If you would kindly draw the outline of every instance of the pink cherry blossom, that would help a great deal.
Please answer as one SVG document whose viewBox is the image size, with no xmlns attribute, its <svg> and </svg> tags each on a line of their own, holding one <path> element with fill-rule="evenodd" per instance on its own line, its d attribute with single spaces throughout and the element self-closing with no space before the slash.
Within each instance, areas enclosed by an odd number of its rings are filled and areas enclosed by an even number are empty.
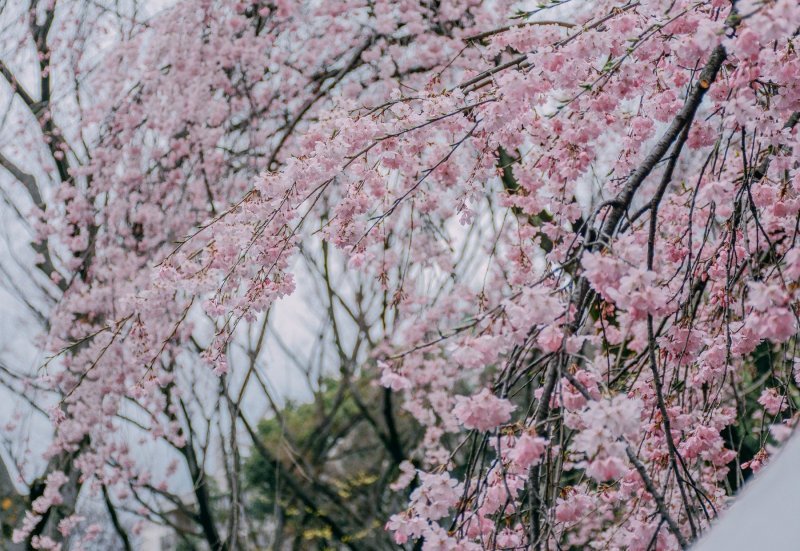
<svg viewBox="0 0 800 551">
<path fill-rule="evenodd" d="M 226 3 L 218 0 L 178 1 L 151 15 L 116 13 L 81 1 L 60 1 L 14 12 L 21 33 L 1 40 L 30 70 L 17 83 L 15 62 L 2 64 L 14 116 L 0 159 L 15 187 L 2 190 L 36 240 L 30 254 L 44 298 L 31 302 L 43 327 L 37 350 L 48 364 L 19 384 L 53 425 L 38 492 L 13 539 L 46 550 L 98 535 L 72 515 L 77 497 L 104 492 L 134 516 L 167 515 L 166 498 L 188 486 L 191 535 L 213 550 L 237 546 L 236 534 L 269 522 L 251 522 L 250 492 L 239 487 L 242 458 L 266 456 L 291 507 L 302 505 L 325 547 L 344 546 L 352 535 L 370 531 L 379 549 L 394 543 L 429 550 L 508 548 L 683 549 L 735 498 L 747 468 L 758 471 L 797 418 L 800 187 L 798 1 L 743 2 L 671 0 L 522 3 L 505 0 Z M 285 450 L 264 449 L 258 427 L 265 408 L 250 407 L 254 387 L 278 419 L 288 398 L 272 399 L 272 369 L 284 369 L 281 353 L 300 365 L 322 432 L 338 443 L 309 462 L 287 433 Z M 372 438 L 380 484 L 368 489 L 380 516 L 363 521 L 373 510 L 337 498 L 357 461 L 342 460 L 355 437 L 339 434 L 340 424 Z M 287 308 L 292 336 L 313 335 L 314 346 L 283 342 Z M 163 469 L 152 469 L 150 447 L 171 450 Z M 214 513 L 208 481 L 225 497 L 226 515 Z M 732 434 L 765 447 L 750 459 Z M 314 302 L 308 316 L 294 311 L 296 299 Z M 28 156 L 37 170 L 13 169 Z M 51 87 L 75 82 L 62 98 Z"/>
<path fill-rule="evenodd" d="M 461 396 L 457 397 L 453 413 L 458 420 L 465 428 L 486 431 L 493 429 L 509 420 L 516 407 L 508 401 L 497 397 L 486 388 L 477 394 L 469 397 Z"/>
<path fill-rule="evenodd" d="M 785 397 L 780 394 L 776 388 L 768 388 L 763 390 L 758 400 L 758 401 L 770 415 L 776 415 L 788 407 L 787 400 Z"/>
</svg>

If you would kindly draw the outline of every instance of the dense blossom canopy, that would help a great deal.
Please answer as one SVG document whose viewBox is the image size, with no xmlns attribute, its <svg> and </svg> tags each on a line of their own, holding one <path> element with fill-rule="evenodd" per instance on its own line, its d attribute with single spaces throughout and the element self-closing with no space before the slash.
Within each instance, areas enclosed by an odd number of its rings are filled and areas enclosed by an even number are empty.
<svg viewBox="0 0 800 551">
<path fill-rule="evenodd" d="M 747 473 L 761 465 L 795 416 L 800 378 L 796 357 L 800 203 L 797 128 L 800 106 L 800 5 L 794 0 L 557 0 L 539 6 L 503 0 L 201 2 L 176 5 L 108 52 L 102 69 L 91 74 L 94 99 L 81 121 L 96 138 L 86 162 L 71 168 L 58 193 L 62 208 L 41 218 L 41 237 L 72 255 L 63 297 L 52 315 L 47 347 L 59 357 L 50 364 L 46 382 L 65 396 L 50 413 L 57 433 L 50 454 L 72 451 L 84 481 L 150 485 L 115 416 L 131 396 L 149 413 L 152 434 L 182 446 L 182 427 L 168 413 L 187 389 L 178 382 L 200 348 L 205 368 L 225 377 L 236 332 L 295 290 L 294 258 L 323 246 L 368 282 L 380 308 L 362 370 L 391 391 L 425 431 L 416 449 L 407 449 L 393 488 L 407 496 L 407 507 L 384 520 L 395 542 L 428 550 L 550 548 L 683 549 L 716 517 Z M 24 539 L 60 494 L 67 477 L 56 470 L 16 536 Z M 200 338 L 195 321 L 203 315 L 214 321 L 213 337 Z M 740 440 L 742 430 L 758 438 L 758 447 L 745 457 Z M 49 549 L 57 544 L 40 537 L 35 545 Z"/>
</svg>

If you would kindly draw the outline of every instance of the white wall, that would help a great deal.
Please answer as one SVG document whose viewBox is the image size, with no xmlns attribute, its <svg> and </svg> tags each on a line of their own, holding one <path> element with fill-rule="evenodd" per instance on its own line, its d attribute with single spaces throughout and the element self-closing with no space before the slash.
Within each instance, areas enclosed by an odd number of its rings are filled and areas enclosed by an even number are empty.
<svg viewBox="0 0 800 551">
<path fill-rule="evenodd" d="M 693 547 L 693 551 L 784 551 L 800 550 L 800 437 L 796 433 L 772 460 L 770 464 L 748 484 L 730 508 L 725 512 L 704 538 Z"/>
</svg>

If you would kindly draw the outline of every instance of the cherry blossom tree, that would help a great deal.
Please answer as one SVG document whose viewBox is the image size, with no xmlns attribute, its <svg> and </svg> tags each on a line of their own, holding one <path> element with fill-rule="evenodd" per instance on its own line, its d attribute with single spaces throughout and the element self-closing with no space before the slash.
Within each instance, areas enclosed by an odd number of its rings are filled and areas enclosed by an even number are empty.
<svg viewBox="0 0 800 551">
<path fill-rule="evenodd" d="M 48 314 L 68 287 L 66 280 L 53 278 L 62 259 L 50 239 L 38 235 L 41 221 L 47 214 L 52 192 L 61 184 L 74 183 L 69 173 L 72 167 L 80 164 L 87 158 L 88 150 L 80 135 L 80 105 L 85 93 L 85 76 L 98 61 L 91 58 L 104 34 L 111 32 L 128 33 L 137 22 L 136 5 L 120 10 L 97 3 L 71 4 L 69 18 L 57 10 L 54 2 L 0 2 L 0 20 L 3 26 L 0 60 L 2 115 L 0 126 L 0 195 L 3 201 L 4 250 L 1 270 L 4 308 L 10 302 L 21 306 L 27 315 L 17 316 L 11 308 L 6 310 L 2 356 L 0 360 L 0 384 L 4 389 L 4 403 L 9 392 L 18 396 L 15 413 L 3 421 L 3 444 L 7 455 L 0 459 L 0 492 L 2 503 L 3 548 L 17 548 L 11 544 L 11 531 L 19 522 L 23 512 L 47 491 L 45 481 L 63 481 L 57 500 L 64 512 L 74 511 L 78 497 L 78 473 L 72 465 L 72 451 L 63 450 L 47 456 L 43 473 L 31 450 L 43 448 L 38 443 L 48 438 L 47 432 L 37 432 L 12 447 L 10 435 L 21 427 L 42 427 L 33 417 L 46 413 L 45 408 L 53 403 L 52 387 L 40 380 L 41 372 L 29 368 L 31 359 L 24 354 L 26 336 L 37 332 L 46 333 L 51 328 Z M 43 518 L 35 533 L 56 533 L 61 512 Z M 32 322 L 33 329 L 24 325 L 25 318 Z M 28 490 L 19 496 L 20 485 Z"/>
<path fill-rule="evenodd" d="M 50 203 L 35 210 L 37 267 L 60 289 L 47 313 L 42 347 L 52 356 L 37 383 L 57 398 L 47 406 L 54 433 L 43 486 L 14 539 L 55 550 L 60 536 L 43 530 L 56 516 L 64 538 L 80 520 L 59 506 L 70 492 L 104 492 L 109 503 L 157 517 L 165 500 L 183 508 L 211 549 L 255 546 L 240 477 L 243 454 L 259 455 L 287 478 L 292 497 L 319 514 L 335 502 L 325 476 L 303 478 L 310 469 L 291 465 L 257 433 L 245 395 L 259 376 L 263 340 L 281 334 L 271 318 L 304 287 L 317 289 L 320 354 L 300 359 L 321 409 L 323 433 L 352 407 L 385 452 L 375 470 L 401 504 L 382 521 L 395 545 L 421 549 L 688 548 L 794 427 L 800 378 L 796 365 L 800 200 L 796 125 L 800 115 L 800 7 L 795 0 L 555 0 L 542 4 L 479 0 L 232 3 L 205 1 L 178 3 L 119 31 L 87 78 L 75 108 L 77 155 L 43 124 L 58 172 Z M 172 449 L 181 465 L 153 474 L 129 441 L 133 424 L 145 440 Z M 327 539 L 346 549 L 382 548 L 383 542 L 356 538 L 351 518 L 323 516 Z M 81 3 L 28 11 L 35 33 L 47 19 L 75 22 Z M 211 445 L 221 446 L 225 516 L 215 513 Z M 172 485 L 187 474 L 192 483 L 191 504 L 177 498 Z M 322 374 L 337 376 L 334 408 L 319 383 Z M 416 431 L 397 430 L 398 410 L 414 418 Z"/>
<path fill-rule="evenodd" d="M 129 41 L 128 46 L 109 49 L 122 58 L 110 58 L 106 64 L 97 62 L 98 55 L 93 59 L 95 63 L 82 71 L 83 77 L 74 81 L 86 89 L 86 97 L 68 106 L 54 102 L 50 107 L 55 116 L 61 114 L 66 121 L 78 120 L 81 124 L 76 130 L 83 133 L 71 137 L 81 145 L 90 142 L 99 144 L 82 157 L 70 158 L 73 164 L 70 178 L 60 190 L 55 190 L 47 209 L 40 207 L 38 211 L 63 209 L 65 218 L 62 235 L 69 237 L 57 246 L 52 228 L 38 227 L 45 235 L 37 235 L 34 241 L 34 253 L 43 241 L 50 246 L 44 251 L 56 258 L 51 265 L 40 269 L 60 290 L 47 289 L 55 296 L 64 295 L 54 301 L 63 305 L 71 294 L 84 286 L 83 282 L 94 277 L 88 266 L 96 266 L 96 237 L 101 229 L 93 223 L 83 229 L 67 211 L 73 208 L 85 209 L 88 205 L 83 193 L 91 194 L 94 184 L 93 170 L 116 170 L 108 162 L 91 166 L 95 159 L 104 155 L 99 142 L 106 143 L 109 153 L 130 145 L 118 139 L 107 126 L 109 116 L 130 117 L 131 104 L 117 105 L 116 89 L 106 91 L 105 87 L 126 86 L 138 56 L 150 56 L 154 59 L 167 60 L 158 69 L 166 74 L 171 70 L 170 60 L 185 59 L 185 53 L 199 46 L 198 53 L 206 57 L 209 53 L 222 56 L 208 62 L 215 68 L 205 73 L 216 80 L 219 67 L 236 86 L 238 91 L 229 89 L 220 92 L 221 81 L 214 81 L 206 88 L 200 88 L 198 97 L 186 97 L 177 87 L 175 99 L 185 102 L 185 110 L 172 121 L 161 121 L 168 126 L 175 125 L 176 132 L 166 132 L 176 143 L 167 142 L 164 151 L 158 152 L 159 144 L 152 141 L 155 134 L 153 128 L 130 128 L 138 133 L 132 141 L 156 159 L 148 170 L 154 181 L 160 181 L 167 172 L 178 179 L 188 176 L 194 186 L 197 182 L 194 178 L 210 166 L 197 158 L 176 158 L 170 152 L 177 143 L 188 144 L 197 139 L 203 139 L 209 129 L 206 113 L 196 120 L 198 106 L 210 107 L 209 100 L 215 101 L 216 117 L 221 117 L 220 146 L 203 145 L 200 149 L 191 148 L 204 159 L 214 159 L 215 173 L 212 178 L 217 178 L 223 173 L 231 179 L 231 186 L 244 186 L 261 171 L 270 160 L 263 150 L 250 151 L 248 139 L 256 132 L 261 132 L 259 140 L 276 134 L 274 154 L 286 143 L 305 112 L 316 102 L 325 97 L 336 84 L 361 63 L 352 63 L 352 53 L 346 48 L 320 61 L 320 68 L 304 80 L 293 74 L 292 61 L 285 70 L 291 79 L 298 79 L 298 89 L 291 88 L 287 80 L 274 90 L 264 90 L 264 72 L 268 70 L 261 59 L 238 57 L 249 48 L 254 47 L 263 34 L 282 32 L 292 33 L 294 28 L 266 28 L 260 15 L 251 10 L 230 22 L 233 15 L 227 6 L 208 5 L 195 13 L 197 26 L 189 26 L 198 33 L 186 43 L 180 44 L 186 36 L 185 5 L 172 11 L 160 12 L 145 22 L 134 17 L 137 13 L 133 4 L 129 13 L 111 12 L 112 20 L 120 26 L 119 30 L 102 28 L 102 34 L 117 34 L 120 42 Z M 111 475 L 107 481 L 80 476 L 83 469 L 74 468 L 76 461 L 83 460 L 96 444 L 89 438 L 55 444 L 48 453 L 55 462 L 46 468 L 44 474 L 25 483 L 31 487 L 27 500 L 34 502 L 49 487 L 46 498 L 38 501 L 18 534 L 19 538 L 27 537 L 32 545 L 41 547 L 54 546 L 63 535 L 57 530 L 61 525 L 66 533 L 80 521 L 72 515 L 79 492 L 100 494 L 112 512 L 110 521 L 119 532 L 121 540 L 127 545 L 130 539 L 119 519 L 119 514 L 131 514 L 178 529 L 188 540 L 204 539 L 210 547 L 217 548 L 228 545 L 220 535 L 221 531 L 244 534 L 242 538 L 249 537 L 253 530 L 237 517 L 240 511 L 244 514 L 244 498 L 239 477 L 242 464 L 239 438 L 257 439 L 256 423 L 243 408 L 243 398 L 254 392 L 263 398 L 274 416 L 282 409 L 281 396 L 273 396 L 268 376 L 264 371 L 264 354 L 275 322 L 263 315 L 251 328 L 245 338 L 229 351 L 231 363 L 243 363 L 242 377 L 229 383 L 220 383 L 218 376 L 201 365 L 195 370 L 191 364 L 199 362 L 198 355 L 204 351 L 203 334 L 213 329 L 213 320 L 180 342 L 190 346 L 181 352 L 184 367 L 177 372 L 175 363 L 165 367 L 180 375 L 162 387 L 155 412 L 164 416 L 155 419 L 140 402 L 146 395 L 128 393 L 124 398 L 110 398 L 105 390 L 99 398 L 118 404 L 117 412 L 106 418 L 111 406 L 94 403 L 83 412 L 104 409 L 103 426 L 96 424 L 98 434 L 117 433 L 109 446 L 122 452 L 128 458 L 94 456 Z M 298 365 L 300 373 L 318 399 L 319 378 L 330 371 L 338 374 L 344 383 L 358 377 L 365 346 L 371 346 L 370 328 L 365 320 L 365 310 L 378 294 L 374 291 L 363 292 L 348 304 L 341 303 L 341 285 L 377 285 L 369 279 L 344 281 L 342 272 L 328 256 L 327 249 L 308 250 L 305 256 L 309 277 L 317 278 L 323 292 L 319 298 L 323 308 L 341 313 L 343 308 L 347 319 L 337 321 L 332 313 L 332 323 L 321 326 L 317 332 L 322 345 L 320 357 L 300 357 L 292 352 L 289 359 Z M 353 427 L 362 428 L 365 422 L 392 459 L 387 472 L 380 480 L 385 487 L 390 481 L 397 464 L 402 460 L 391 397 L 388 391 L 380 391 L 377 405 L 360 396 L 359 384 L 343 384 L 332 406 L 320 405 L 317 413 L 320 429 L 325 429 L 327 420 L 338 415 L 342 403 L 355 403 L 360 411 L 353 419 Z M 277 460 L 283 453 L 255 444 L 253 451 L 260 454 L 263 460 L 281 470 L 284 492 L 291 492 L 305 507 L 319 512 L 325 508 L 321 502 L 337 498 L 336 489 L 325 473 L 316 472 L 292 457 L 285 458 L 284 465 Z M 75 389 L 61 386 L 49 377 L 40 378 L 36 372 L 33 377 L 9 370 L 11 381 L 22 380 L 24 385 L 36 384 L 35 391 L 52 390 L 56 398 L 48 397 L 37 400 L 22 389 L 9 383 L 11 388 L 35 404 L 38 409 L 48 411 L 58 420 L 65 414 Z M 62 33 L 76 31 L 73 25 L 86 22 L 84 3 L 59 3 L 52 13 L 34 5 L 30 11 L 21 10 L 19 16 L 26 29 L 43 18 L 52 18 L 51 25 Z M 44 367 L 49 374 L 61 361 L 70 366 L 76 355 L 85 354 L 87 359 L 94 353 L 85 351 L 94 337 L 88 339 L 69 337 L 63 345 L 59 343 L 45 345 L 53 356 Z M 196 211 L 197 205 L 184 204 L 193 220 L 173 216 L 174 210 L 161 213 L 178 224 L 176 235 L 201 222 L 217 208 L 204 182 L 199 202 L 204 207 Z M 158 452 L 164 454 L 164 448 L 172 448 L 172 457 L 164 460 L 158 482 L 153 481 L 152 465 L 132 459 L 129 454 L 138 452 L 137 460 L 148 456 L 140 451 L 145 440 L 159 443 Z M 148 112 L 155 113 L 166 89 L 154 81 L 146 92 L 134 78 L 132 86 L 139 94 L 133 102 L 148 100 Z M 95 314 L 84 310 L 91 303 L 74 294 L 75 302 L 85 311 L 81 314 L 65 314 L 68 325 L 97 323 L 102 326 L 102 316 L 89 321 Z M 137 205 L 125 214 L 122 224 L 126 226 L 134 242 L 139 242 L 148 226 L 129 218 L 129 213 L 138 216 L 145 211 Z M 141 249 L 137 267 L 132 264 L 130 268 L 134 274 L 153 260 L 153 251 Z M 329 519 L 327 527 L 339 540 L 347 536 L 340 525 L 341 519 Z M 310 48 L 318 50 L 326 19 L 320 19 L 317 35 L 310 37 Z M 25 183 L 16 176 L 21 173 L 8 170 L 13 179 L 8 196 L 12 199 L 20 198 L 14 187 Z M 165 32 L 179 40 L 155 43 L 149 42 L 154 34 Z M 28 40 L 20 40 L 11 50 L 23 61 Z M 241 75 L 232 69 L 253 70 L 258 77 L 251 82 L 241 80 Z M 233 500 L 232 515 L 226 515 L 217 503 L 222 500 Z M 342 436 L 333 436 L 325 439 L 324 456 L 333 451 L 332 445 Z M 189 519 L 192 527 L 176 526 L 174 518 L 176 510 L 182 519 Z M 293 94 L 308 94 L 303 104 L 295 105 L 290 103 Z M 33 137 L 47 144 L 51 139 L 47 133 L 39 134 L 34 126 Z M 22 88 L 13 86 L 19 79 L 9 70 L 9 85 L 13 93 Z M 113 293 L 112 302 L 125 298 L 132 288 Z M 42 329 L 50 335 L 55 335 L 51 322 L 58 316 L 52 316 Z M 73 473 L 68 487 L 61 474 L 48 475 L 51 471 Z M 95 379 L 93 367 L 91 375 L 88 371 L 78 375 L 82 382 Z M 272 101 L 277 105 L 284 105 L 282 114 L 267 110 Z M 264 51 L 276 38 L 267 36 L 258 48 Z M 123 69 L 126 74 L 107 79 L 108 71 Z M 351 517 L 344 526 L 364 531 Z M 32 167 L 50 168 L 49 163 L 33 160 Z M 252 111 L 230 110 L 231 105 L 253 107 Z M 176 50 L 164 51 L 162 46 L 171 43 L 180 47 Z M 129 255 L 130 243 L 118 243 L 125 254 Z M 140 68 L 145 74 L 149 69 L 149 60 L 145 58 Z M 191 323 L 204 324 L 203 320 L 193 315 L 188 317 Z M 254 21 L 255 27 L 237 27 L 243 21 Z M 214 488 L 220 482 L 214 478 L 224 477 L 225 489 Z M 259 85 L 259 98 L 247 99 Z M 37 220 L 50 217 L 34 212 L 31 218 Z M 27 220 L 24 206 L 19 208 L 21 220 Z M 22 156 L 11 143 L 8 147 L 18 158 Z M 148 73 L 139 80 L 146 82 L 155 75 Z M 273 119 L 262 119 L 267 112 L 276 115 Z M 206 45 L 209 36 L 216 37 L 214 44 Z M 177 489 L 188 486 L 189 496 Z M 113 352 L 110 347 L 101 353 L 111 356 Z M 85 239 L 80 251 L 72 249 Z M 142 183 L 131 182 L 131 186 L 144 188 Z M 98 99 L 108 98 L 108 104 L 100 104 Z M 359 23 L 343 22 L 356 29 Z M 31 303 L 20 292 L 22 303 Z M 240 39 L 239 43 L 232 51 L 229 46 Z M 186 65 L 176 65 L 180 70 L 191 68 Z M 275 337 L 278 346 L 284 346 L 280 338 Z M 164 246 L 169 250 L 174 244 L 165 242 Z M 137 476 L 130 470 L 135 463 Z M 106 46 L 101 43 L 93 46 L 100 49 Z M 23 128 L 28 121 L 24 119 L 19 124 Z M 66 110 L 77 103 L 77 110 Z M 275 72 L 282 67 L 273 63 Z M 311 29 L 298 22 L 301 29 Z M 92 487 L 84 485 L 88 478 Z M 230 431 L 231 424 L 239 430 Z M 180 78 L 190 78 L 188 72 Z M 54 87 L 59 81 L 49 83 Z M 97 420 L 87 420 L 90 425 Z M 216 447 L 221 448 L 221 458 Z M 72 44 L 64 49 L 69 52 Z M 340 338 L 340 331 L 347 334 Z"/>
</svg>

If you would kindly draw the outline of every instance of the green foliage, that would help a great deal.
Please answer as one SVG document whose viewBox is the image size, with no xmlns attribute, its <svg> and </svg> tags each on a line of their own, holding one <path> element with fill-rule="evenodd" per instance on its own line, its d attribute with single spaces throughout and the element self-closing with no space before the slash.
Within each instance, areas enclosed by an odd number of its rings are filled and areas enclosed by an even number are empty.
<svg viewBox="0 0 800 551">
<path fill-rule="evenodd" d="M 273 457 L 254 452 L 245 463 L 245 489 L 250 495 L 249 503 L 251 517 L 280 523 L 282 541 L 292 540 L 301 549 L 339 548 L 336 540 L 371 541 L 371 548 L 382 548 L 388 540 L 382 527 L 384 519 L 380 514 L 385 506 L 400 507 L 396 495 L 389 496 L 388 485 L 398 473 L 395 459 L 390 450 L 383 389 L 376 387 L 365 376 L 356 380 L 323 379 L 312 401 L 304 403 L 289 402 L 275 415 L 260 422 L 256 430 L 263 445 Z M 411 440 L 412 425 L 408 417 L 394 413 L 401 442 Z M 314 503 L 314 508 L 298 494 L 297 485 Z M 331 525 L 332 521 L 346 535 L 335 537 Z"/>
</svg>

